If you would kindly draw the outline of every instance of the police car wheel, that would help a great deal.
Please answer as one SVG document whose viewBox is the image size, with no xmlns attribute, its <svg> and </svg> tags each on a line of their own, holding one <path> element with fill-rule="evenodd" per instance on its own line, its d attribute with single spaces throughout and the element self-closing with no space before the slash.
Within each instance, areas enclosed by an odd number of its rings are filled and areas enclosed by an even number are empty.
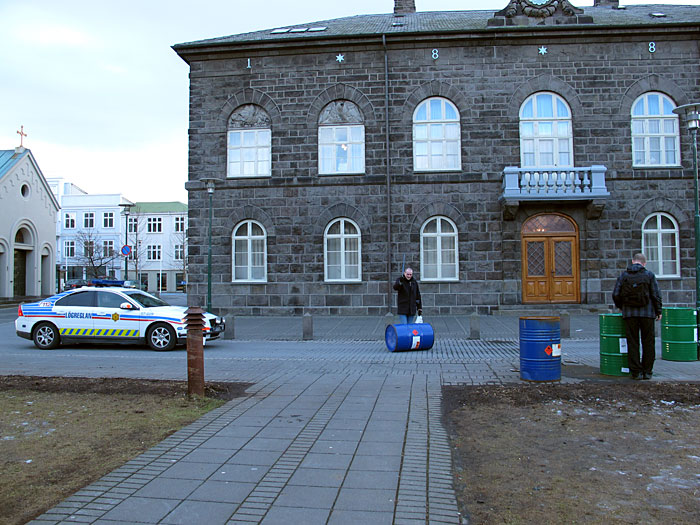
<svg viewBox="0 0 700 525">
<path fill-rule="evenodd" d="M 36 347 L 43 350 L 54 349 L 60 344 L 60 337 L 58 331 L 55 326 L 49 323 L 40 323 L 35 329 L 33 335 L 33 341 Z"/>
<path fill-rule="evenodd" d="M 165 351 L 172 350 L 176 345 L 177 340 L 175 332 L 173 328 L 166 324 L 157 324 L 150 327 L 147 334 L 147 343 L 150 348 L 157 351 Z"/>
</svg>

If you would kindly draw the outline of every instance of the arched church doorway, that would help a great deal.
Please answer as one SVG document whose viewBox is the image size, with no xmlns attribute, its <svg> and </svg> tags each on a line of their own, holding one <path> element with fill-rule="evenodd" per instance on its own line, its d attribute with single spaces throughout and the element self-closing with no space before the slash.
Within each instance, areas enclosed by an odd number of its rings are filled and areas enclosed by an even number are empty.
<svg viewBox="0 0 700 525">
<path fill-rule="evenodd" d="M 15 233 L 14 244 L 14 256 L 13 295 L 16 297 L 23 297 L 33 293 L 34 286 L 29 283 L 29 279 L 33 277 L 32 267 L 32 259 L 34 248 L 33 236 L 27 228 L 22 227 Z"/>
</svg>

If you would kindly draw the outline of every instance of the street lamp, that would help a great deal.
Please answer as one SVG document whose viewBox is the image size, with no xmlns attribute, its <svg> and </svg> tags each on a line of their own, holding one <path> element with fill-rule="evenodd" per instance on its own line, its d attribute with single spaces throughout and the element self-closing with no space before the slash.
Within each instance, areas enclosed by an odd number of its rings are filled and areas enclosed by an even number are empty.
<svg viewBox="0 0 700 525">
<path fill-rule="evenodd" d="M 202 178 L 201 180 L 205 185 L 209 198 L 209 210 L 208 233 L 208 259 L 207 282 L 207 311 L 211 312 L 212 308 L 212 212 L 212 205 L 213 195 L 216 182 L 220 179 L 212 178 Z"/>
<path fill-rule="evenodd" d="M 125 246 L 128 246 L 128 236 L 129 222 L 128 224 L 130 209 L 135 205 L 132 203 L 120 203 L 119 206 L 123 208 L 123 212 L 125 217 Z M 124 255 L 125 259 L 125 265 L 124 280 L 128 280 L 128 254 Z"/>
<path fill-rule="evenodd" d="M 698 130 L 700 127 L 700 103 L 692 103 L 677 107 L 672 112 L 685 117 L 687 127 L 692 137 L 693 155 L 694 191 L 693 197 L 695 212 L 694 222 L 695 236 L 695 248 L 696 268 L 695 272 L 696 286 L 696 314 L 700 313 L 700 256 L 698 252 L 700 248 L 700 205 L 698 191 L 698 161 L 697 138 Z M 697 316 L 698 330 L 700 334 L 700 316 Z"/>
</svg>

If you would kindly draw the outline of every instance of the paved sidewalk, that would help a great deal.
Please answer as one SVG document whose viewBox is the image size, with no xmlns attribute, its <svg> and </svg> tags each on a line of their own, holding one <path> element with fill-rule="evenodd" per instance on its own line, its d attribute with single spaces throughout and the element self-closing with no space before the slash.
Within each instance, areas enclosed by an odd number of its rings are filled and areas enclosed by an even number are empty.
<svg viewBox="0 0 700 525">
<path fill-rule="evenodd" d="M 383 344 L 383 325 L 370 318 L 318 319 L 314 328 L 318 341 L 282 340 L 241 339 L 253 326 L 237 318 L 237 340 L 214 342 L 205 353 L 206 379 L 253 382 L 248 397 L 232 400 L 51 509 L 32 523 L 66 523 L 265 524 L 462 524 L 453 490 L 450 448 L 440 421 L 442 384 L 520 384 L 517 333 L 512 326 L 516 319 L 504 317 L 481 322 L 482 341 L 441 335 L 432 350 L 390 353 Z M 578 382 L 584 374 L 595 374 L 598 364 L 597 315 L 571 318 L 572 338 L 563 341 L 562 382 Z M 657 360 L 654 380 L 700 380 L 700 362 L 678 363 Z M 295 329 L 293 320 L 268 319 L 255 333 L 271 338 L 280 331 Z M 437 334 L 458 332 L 454 319 L 446 318 L 435 322 Z M 354 341 L 344 334 L 348 331 L 358 336 Z M 218 347 L 234 351 L 216 353 Z M 144 372 L 134 369 L 134 378 Z"/>
<path fill-rule="evenodd" d="M 313 337 L 318 340 L 375 340 L 384 341 L 386 325 L 398 322 L 398 318 L 394 316 L 366 317 L 340 316 L 313 316 Z M 238 316 L 227 319 L 227 323 L 233 326 L 234 338 L 240 340 L 302 340 L 303 330 L 303 318 L 299 316 L 277 317 L 262 317 Z M 519 336 L 519 315 L 492 315 L 488 316 L 478 316 L 480 340 L 517 340 Z M 439 316 L 425 317 L 425 321 L 431 324 L 435 332 L 436 340 L 447 338 L 464 339 L 470 336 L 472 323 L 476 320 L 471 316 Z M 570 327 L 571 339 L 599 338 L 599 314 L 570 315 Z"/>
</svg>

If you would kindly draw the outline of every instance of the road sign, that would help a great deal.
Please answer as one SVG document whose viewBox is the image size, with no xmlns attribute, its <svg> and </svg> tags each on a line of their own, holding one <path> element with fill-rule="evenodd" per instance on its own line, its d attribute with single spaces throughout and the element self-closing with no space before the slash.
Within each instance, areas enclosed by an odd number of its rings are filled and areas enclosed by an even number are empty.
<svg viewBox="0 0 700 525">
<path fill-rule="evenodd" d="M 121 249 L 121 254 L 126 257 L 130 255 L 132 251 L 132 248 L 128 245 L 123 245 Z"/>
</svg>

